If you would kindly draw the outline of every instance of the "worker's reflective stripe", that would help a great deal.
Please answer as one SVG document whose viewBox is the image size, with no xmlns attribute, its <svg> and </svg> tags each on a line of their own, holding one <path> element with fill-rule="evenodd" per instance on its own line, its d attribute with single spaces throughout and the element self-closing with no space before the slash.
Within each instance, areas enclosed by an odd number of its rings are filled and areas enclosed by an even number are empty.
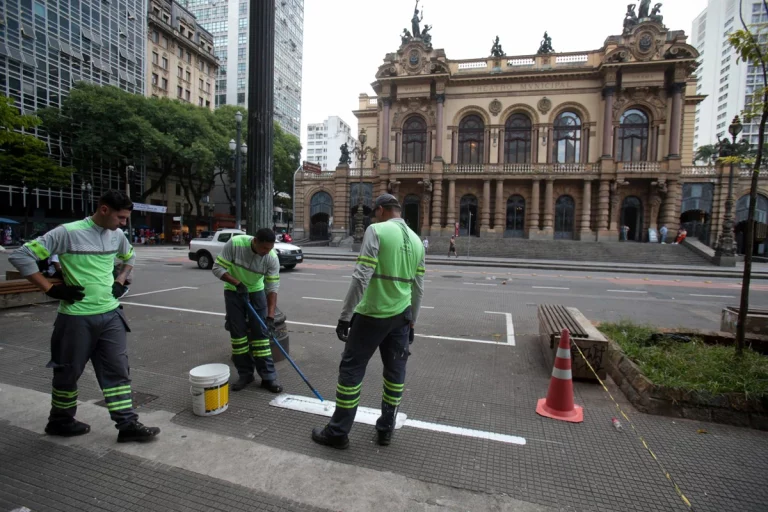
<svg viewBox="0 0 768 512">
<path fill-rule="evenodd" d="M 407 283 L 411 283 L 415 280 L 411 279 L 392 276 L 379 274 L 375 274 L 371 277 L 374 278 L 386 280 L 403 282 Z"/>
<path fill-rule="evenodd" d="M 375 264 L 370 263 L 366 261 L 362 261 L 358 260 L 357 263 L 357 264 L 375 269 L 377 265 Z"/>
<path fill-rule="evenodd" d="M 121 260 L 126 261 L 134 257 L 135 253 L 135 252 L 132 246 L 130 250 L 127 254 L 117 254 L 117 258 Z"/>
<path fill-rule="evenodd" d="M 131 385 L 125 385 L 117 387 L 114 388 L 104 389 L 103 392 L 105 398 L 124 394 L 129 395 L 131 394 Z"/>
<path fill-rule="evenodd" d="M 130 409 L 132 408 L 132 400 L 129 399 L 110 403 L 106 406 L 110 412 L 121 410 Z"/>
<path fill-rule="evenodd" d="M 241 348 L 237 348 L 233 347 L 232 350 L 232 354 L 235 355 L 247 354 L 249 350 L 249 346 L 245 346 Z"/>
<path fill-rule="evenodd" d="M 361 255 L 357 257 L 357 263 L 366 263 L 370 264 L 374 266 L 377 265 L 378 261 L 376 258 L 374 258 L 367 256 Z"/>
<path fill-rule="evenodd" d="M 53 387 L 52 391 L 52 395 L 56 397 L 57 398 L 76 398 L 78 395 L 78 390 L 70 391 L 59 390 Z"/>
<path fill-rule="evenodd" d="M 269 346 L 270 344 L 270 340 L 268 339 L 265 339 L 261 340 L 252 340 L 251 343 L 254 346 Z"/>
<path fill-rule="evenodd" d="M 388 404 L 394 406 L 399 406 L 402 399 L 402 397 L 393 397 L 387 394 L 388 393 L 383 393 L 382 398 L 383 401 Z"/>
<path fill-rule="evenodd" d="M 231 338 L 231 343 L 233 347 L 245 344 L 247 344 L 248 340 L 248 338 L 247 337 L 243 337 L 237 339 Z"/>
<path fill-rule="evenodd" d="M 40 243 L 36 240 L 31 241 L 24 244 L 41 260 L 47 259 L 51 256 L 50 252 Z"/>
<path fill-rule="evenodd" d="M 570 369 L 566 370 L 560 369 L 555 367 L 554 369 L 553 367 L 552 377 L 565 380 L 571 380 L 572 378 L 572 370 Z"/>
<path fill-rule="evenodd" d="M 386 379 L 384 379 L 384 388 L 395 392 L 402 392 L 404 388 L 404 383 L 402 384 L 396 384 L 391 382 Z"/>
<path fill-rule="evenodd" d="M 265 282 L 279 282 L 280 278 L 276 275 L 272 276 L 270 275 L 265 277 Z"/>
<path fill-rule="evenodd" d="M 424 275 L 426 269 L 423 267 L 417 267 L 416 271 L 416 275 Z"/>
<path fill-rule="evenodd" d="M 337 392 L 348 395 L 353 395 L 359 393 L 361 389 L 362 383 L 355 386 L 349 387 L 341 385 L 342 384 L 337 384 Z"/>
<path fill-rule="evenodd" d="M 228 269 L 232 266 L 231 262 L 228 261 L 224 259 L 220 256 L 217 256 L 216 261 L 216 263 L 223 267 Z"/>
<path fill-rule="evenodd" d="M 270 357 L 272 354 L 271 349 L 268 348 L 264 350 L 253 350 L 252 355 L 255 357 Z"/>
<path fill-rule="evenodd" d="M 359 404 L 360 399 L 358 396 L 358 398 L 351 400 L 340 400 L 337 398 L 336 402 L 336 406 L 340 408 L 351 409 L 357 407 Z"/>
<path fill-rule="evenodd" d="M 52 399 L 51 403 L 53 407 L 55 407 L 61 409 L 66 409 L 76 407 L 77 403 L 77 399 L 69 402 L 64 402 L 54 399 Z"/>
</svg>

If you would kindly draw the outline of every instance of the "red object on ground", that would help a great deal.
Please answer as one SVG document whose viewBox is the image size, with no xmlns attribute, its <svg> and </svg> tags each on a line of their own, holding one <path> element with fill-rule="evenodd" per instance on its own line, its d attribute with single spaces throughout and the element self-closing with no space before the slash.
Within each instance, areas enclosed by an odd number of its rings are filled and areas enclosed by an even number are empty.
<svg viewBox="0 0 768 512">
<path fill-rule="evenodd" d="M 292 242 L 292 238 L 289 234 L 285 233 L 282 237 L 282 241 L 288 243 Z"/>
<path fill-rule="evenodd" d="M 548 392 L 546 398 L 538 400 L 536 412 L 543 416 L 559 420 L 571 422 L 583 422 L 583 411 L 582 407 L 574 404 L 574 398 L 571 365 L 570 332 L 563 328 L 561 335 Z"/>
</svg>

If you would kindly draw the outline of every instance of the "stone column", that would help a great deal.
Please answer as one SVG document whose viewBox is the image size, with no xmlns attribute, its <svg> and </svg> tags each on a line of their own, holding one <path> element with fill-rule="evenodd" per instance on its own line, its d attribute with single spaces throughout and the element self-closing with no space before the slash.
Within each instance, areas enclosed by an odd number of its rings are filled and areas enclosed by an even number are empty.
<svg viewBox="0 0 768 512">
<path fill-rule="evenodd" d="M 605 106 L 603 122 L 603 138 L 602 159 L 608 159 L 612 157 L 613 123 L 613 103 L 615 91 L 615 86 L 608 86 L 603 88 L 603 94 L 605 101 Z"/>
<path fill-rule="evenodd" d="M 682 114 L 682 94 L 685 84 L 679 83 L 675 83 L 672 88 L 673 98 L 670 125 L 670 133 L 669 152 L 668 157 L 671 159 L 680 159 L 680 153 L 681 120 Z"/>
<path fill-rule="evenodd" d="M 593 233 L 590 226 L 591 220 L 591 211 L 592 201 L 591 197 L 592 189 L 592 179 L 585 179 L 584 182 L 583 189 L 582 208 L 581 217 L 580 240 L 590 240 L 594 241 Z"/>
<path fill-rule="evenodd" d="M 611 210 L 610 215 L 610 223 L 609 227 L 610 231 L 617 234 L 620 233 L 620 228 L 619 224 L 621 219 L 620 210 L 620 186 L 614 182 L 611 192 L 610 201 Z"/>
<path fill-rule="evenodd" d="M 606 179 L 600 180 L 598 203 L 598 232 L 607 232 L 609 225 L 610 188 L 610 182 Z"/>
<path fill-rule="evenodd" d="M 553 224 L 554 218 L 553 214 L 554 204 L 554 200 L 553 196 L 554 192 L 554 178 L 547 178 L 545 188 L 545 203 L 543 219 L 543 230 L 549 234 L 553 233 Z"/>
<path fill-rule="evenodd" d="M 497 141 L 498 146 L 497 153 L 497 163 L 502 164 L 506 163 L 504 159 L 504 129 L 500 128 L 497 133 Z"/>
<path fill-rule="evenodd" d="M 456 164 L 458 159 L 458 143 L 457 138 L 458 136 L 456 128 L 452 130 L 451 147 L 451 164 Z"/>
<path fill-rule="evenodd" d="M 552 140 L 553 132 L 553 128 L 546 128 L 547 137 L 546 152 L 547 150 L 545 162 L 548 163 L 553 163 L 553 159 L 552 157 L 554 144 Z"/>
<path fill-rule="evenodd" d="M 421 235 L 422 237 L 427 235 L 429 231 L 430 225 L 430 215 L 432 194 L 432 190 L 424 190 L 422 194 L 421 223 Z"/>
<path fill-rule="evenodd" d="M 445 98 L 445 94 L 437 94 L 436 97 L 437 101 L 436 116 L 436 139 L 435 158 L 439 158 L 442 159 L 442 146 L 444 137 L 443 124 L 443 111 Z"/>
<path fill-rule="evenodd" d="M 532 181 L 530 213 L 528 230 L 529 232 L 529 238 L 534 238 L 540 229 L 540 225 L 539 221 L 540 215 L 540 179 L 535 177 Z"/>
<path fill-rule="evenodd" d="M 427 163 L 431 162 L 432 158 L 432 132 L 429 128 L 427 131 L 427 143 L 426 148 L 425 163 Z"/>
<path fill-rule="evenodd" d="M 484 144 L 483 159 L 481 163 L 486 164 L 490 162 L 490 128 L 486 128 L 484 134 Z"/>
<path fill-rule="evenodd" d="M 382 115 L 383 119 L 382 124 L 382 134 L 381 138 L 382 144 L 382 159 L 389 159 L 390 126 L 390 107 L 392 102 L 390 98 L 382 98 Z"/>
<path fill-rule="evenodd" d="M 395 145 L 396 143 L 395 152 L 395 163 L 401 163 L 402 156 L 401 153 L 401 136 L 402 136 L 400 132 L 395 133 Z"/>
<path fill-rule="evenodd" d="M 453 233 L 456 220 L 455 201 L 455 186 L 456 182 L 455 178 L 450 178 L 448 181 L 448 197 L 446 227 L 449 231 L 449 233 Z"/>
<path fill-rule="evenodd" d="M 498 234 L 499 237 L 503 236 L 506 226 L 505 220 L 506 214 L 506 203 L 504 200 L 504 180 L 499 178 L 496 182 L 496 209 L 494 223 L 494 229 Z"/>
<path fill-rule="evenodd" d="M 431 235 L 435 236 L 441 234 L 442 222 L 442 179 L 438 179 L 434 181 L 433 187 L 432 210 L 432 216 Z"/>
<path fill-rule="evenodd" d="M 668 229 L 668 240 L 672 233 L 675 233 L 679 227 L 679 220 L 678 209 L 680 206 L 680 185 L 678 181 L 669 181 L 667 184 L 667 192 L 662 208 L 662 223 L 666 225 Z"/>
<path fill-rule="evenodd" d="M 487 232 L 490 228 L 490 180 L 483 180 L 483 201 L 481 215 L 481 224 L 480 228 L 482 232 Z"/>
</svg>

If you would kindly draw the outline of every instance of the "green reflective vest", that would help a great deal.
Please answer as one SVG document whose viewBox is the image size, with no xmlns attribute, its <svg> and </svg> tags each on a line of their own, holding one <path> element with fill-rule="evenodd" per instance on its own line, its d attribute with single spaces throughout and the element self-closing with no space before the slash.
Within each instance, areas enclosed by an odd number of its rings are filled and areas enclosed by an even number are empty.
<svg viewBox="0 0 768 512">
<path fill-rule="evenodd" d="M 424 268 L 419 266 L 424 257 L 424 247 L 418 236 L 403 221 L 389 221 L 373 224 L 368 228 L 374 230 L 379 239 L 379 249 L 376 258 L 361 255 L 357 262 L 375 267 L 374 273 L 361 301 L 357 306 L 354 312 L 377 318 L 387 318 L 400 314 L 411 305 L 411 297 L 412 287 L 415 276 L 424 274 Z"/>
</svg>

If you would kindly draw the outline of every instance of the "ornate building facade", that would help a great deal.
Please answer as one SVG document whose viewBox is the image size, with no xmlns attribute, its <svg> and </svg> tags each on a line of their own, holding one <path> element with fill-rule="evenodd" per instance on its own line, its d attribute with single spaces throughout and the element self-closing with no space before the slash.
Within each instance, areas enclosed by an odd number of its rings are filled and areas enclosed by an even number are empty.
<svg viewBox="0 0 768 512">
<path fill-rule="evenodd" d="M 547 35 L 536 55 L 506 57 L 497 41 L 487 59 L 449 60 L 444 51 L 432 47 L 428 27 L 404 32 L 399 50 L 386 56 L 371 85 L 378 96 L 360 95 L 359 109 L 354 111 L 375 153 L 355 169 L 343 165 L 322 174 L 298 173 L 295 215 L 297 238 L 352 234 L 360 193 L 366 215 L 375 195 L 388 191 L 398 196 L 410 227 L 424 236 L 476 235 L 481 237 L 579 240 L 586 241 L 619 240 L 621 227 L 629 226 L 629 240 L 647 241 L 650 230 L 666 225 L 672 238 L 681 223 L 694 229 L 688 232 L 713 245 L 718 238 L 728 181 L 721 169 L 692 167 L 694 111 L 703 97 L 695 95 L 697 50 L 687 43 L 685 32 L 667 30 L 656 11 L 638 18 L 630 8 L 622 35 L 610 36 L 599 50 L 574 53 L 554 53 Z M 739 193 L 750 185 L 746 176 L 735 186 Z"/>
</svg>

